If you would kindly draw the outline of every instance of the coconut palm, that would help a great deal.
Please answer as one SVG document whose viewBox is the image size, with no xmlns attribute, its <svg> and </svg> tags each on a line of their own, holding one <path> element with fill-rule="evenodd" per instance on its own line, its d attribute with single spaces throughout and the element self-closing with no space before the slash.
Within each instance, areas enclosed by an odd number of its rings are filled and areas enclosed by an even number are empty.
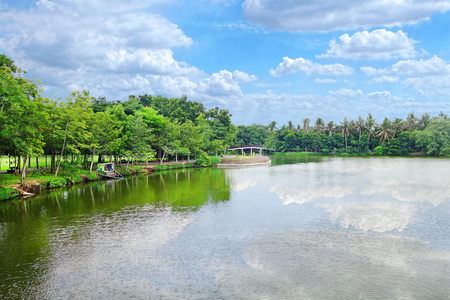
<svg viewBox="0 0 450 300">
<path fill-rule="evenodd" d="M 405 124 L 405 128 L 410 131 L 411 131 L 416 128 L 418 119 L 415 117 L 414 113 L 409 113 L 406 120 Z"/>
<path fill-rule="evenodd" d="M 355 121 L 354 126 L 354 127 L 357 131 L 359 135 L 359 141 L 361 138 L 362 130 L 364 129 L 366 124 L 364 120 L 361 116 L 359 116 L 357 121 Z"/>
<path fill-rule="evenodd" d="M 426 112 L 426 113 L 423 114 L 418 122 L 418 129 L 420 130 L 425 130 L 431 120 L 431 118 L 430 114 Z"/>
<path fill-rule="evenodd" d="M 376 134 L 375 135 L 374 127 L 376 124 L 375 120 L 369 112 L 369 115 L 368 115 L 365 127 L 367 131 L 368 137 L 369 142 L 372 136 L 374 139 Z"/>
<path fill-rule="evenodd" d="M 393 131 L 392 128 L 392 124 L 390 120 L 386 117 L 385 118 L 383 121 L 379 126 L 376 133 L 377 133 L 376 137 L 380 137 L 380 141 L 383 145 L 386 140 L 390 141 L 389 140 L 390 136 Z"/>
<path fill-rule="evenodd" d="M 448 119 L 447 113 L 446 115 L 442 110 L 441 110 L 439 114 L 438 115 L 439 118 L 441 118 L 441 120 L 445 120 Z"/>
<path fill-rule="evenodd" d="M 393 134 L 392 138 L 396 138 L 395 137 L 398 132 L 401 132 L 401 129 L 404 128 L 404 122 L 403 120 L 399 118 L 394 118 L 396 119 L 392 122 L 392 126 Z"/>
<path fill-rule="evenodd" d="M 288 130 L 293 130 L 294 128 L 293 124 L 291 120 L 289 120 L 288 123 Z"/>
<path fill-rule="evenodd" d="M 302 120 L 303 126 L 303 131 L 306 133 L 304 134 L 309 134 L 310 130 L 309 124 L 310 120 L 309 118 L 305 118 Z"/>
<path fill-rule="evenodd" d="M 322 118 L 318 117 L 315 123 L 315 128 L 317 132 L 322 133 L 323 129 L 324 131 L 325 124 Z"/>
<path fill-rule="evenodd" d="M 276 126 L 277 122 L 275 121 L 273 121 L 269 123 L 268 128 L 270 132 L 273 132 L 276 128 Z"/>
<path fill-rule="evenodd" d="M 334 131 L 336 126 L 334 122 L 333 121 L 329 121 L 327 124 L 327 128 L 330 138 L 334 133 Z"/>
<path fill-rule="evenodd" d="M 347 138 L 349 134 L 349 126 L 350 126 L 349 122 L 345 116 L 344 121 L 340 122 L 342 126 L 342 135 L 344 136 L 345 142 L 346 152 L 347 150 Z"/>
</svg>

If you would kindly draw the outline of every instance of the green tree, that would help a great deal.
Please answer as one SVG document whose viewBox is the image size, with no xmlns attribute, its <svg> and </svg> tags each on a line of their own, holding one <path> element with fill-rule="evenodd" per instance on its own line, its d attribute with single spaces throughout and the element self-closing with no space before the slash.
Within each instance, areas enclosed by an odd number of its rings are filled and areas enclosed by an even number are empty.
<svg viewBox="0 0 450 300">
<path fill-rule="evenodd" d="M 349 135 L 349 128 L 350 126 L 346 116 L 342 122 L 340 122 L 342 126 L 342 135 L 344 136 L 345 142 L 345 149 L 347 152 L 347 139 Z"/>
<path fill-rule="evenodd" d="M 7 147 L 9 151 L 13 151 L 23 158 L 23 164 L 21 180 L 23 181 L 26 175 L 26 164 L 29 157 L 43 153 L 43 131 L 47 124 L 48 116 L 46 108 L 47 99 L 42 96 L 36 82 L 25 79 L 22 75 L 24 72 L 15 66 L 13 60 L 2 54 L 0 56 L 0 139 L 2 148 Z"/>
</svg>

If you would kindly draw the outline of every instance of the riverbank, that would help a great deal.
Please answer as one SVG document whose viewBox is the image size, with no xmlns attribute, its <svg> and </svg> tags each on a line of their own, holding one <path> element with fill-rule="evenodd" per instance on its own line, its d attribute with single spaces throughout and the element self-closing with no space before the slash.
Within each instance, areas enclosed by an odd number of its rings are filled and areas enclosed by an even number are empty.
<svg viewBox="0 0 450 300">
<path fill-rule="evenodd" d="M 103 180 L 105 179 L 94 172 L 90 174 L 85 170 L 79 169 L 74 167 L 69 170 L 60 170 L 56 179 L 53 174 L 48 170 L 31 170 L 27 172 L 27 176 L 24 181 L 20 184 L 20 174 L 0 174 L 0 201 L 8 200 L 18 196 L 31 196 L 38 191 L 66 186 L 84 182 Z M 193 168 L 197 167 L 195 161 L 189 162 L 165 162 L 161 164 L 155 162 L 145 165 L 129 165 L 127 170 L 125 165 L 120 166 L 116 166 L 116 170 L 125 176 L 129 176 L 135 174 L 142 174 L 174 169 Z"/>
<path fill-rule="evenodd" d="M 250 166 L 263 165 L 270 164 L 271 162 L 270 158 L 267 156 L 250 156 L 230 155 L 226 155 L 222 157 L 221 162 L 216 166 L 219 167 L 227 167 L 246 166 Z"/>
</svg>

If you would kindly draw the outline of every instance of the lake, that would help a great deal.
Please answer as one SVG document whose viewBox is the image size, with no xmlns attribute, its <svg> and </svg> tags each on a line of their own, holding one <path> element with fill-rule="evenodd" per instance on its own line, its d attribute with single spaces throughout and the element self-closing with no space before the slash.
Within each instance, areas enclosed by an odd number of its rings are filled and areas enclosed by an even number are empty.
<svg viewBox="0 0 450 300">
<path fill-rule="evenodd" d="M 170 171 L 116 181 L 98 182 L 45 192 L 34 198 L 0 204 L 0 299 L 300 299 L 450 299 L 450 159 L 421 158 L 294 156 L 272 156 L 272 165 L 234 169 L 207 168 Z"/>
</svg>

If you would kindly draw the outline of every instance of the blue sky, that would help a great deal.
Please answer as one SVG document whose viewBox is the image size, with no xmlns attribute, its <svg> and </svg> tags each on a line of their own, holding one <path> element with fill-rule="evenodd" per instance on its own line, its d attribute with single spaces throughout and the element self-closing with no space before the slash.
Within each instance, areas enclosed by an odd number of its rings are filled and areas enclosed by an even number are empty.
<svg viewBox="0 0 450 300">
<path fill-rule="evenodd" d="M 96 97 L 105 97 L 109 100 L 126 100 L 129 95 L 162 95 L 166 97 L 179 97 L 185 94 L 190 100 L 201 101 L 208 109 L 217 106 L 231 111 L 234 124 L 267 124 L 274 119 L 280 126 L 290 120 L 297 125 L 304 118 L 339 121 L 346 117 L 352 120 L 370 113 L 379 121 L 386 116 L 404 118 L 412 111 L 418 116 L 426 112 L 436 115 L 441 111 L 450 114 L 450 1 L 426 0 L 314 0 L 295 1 L 291 0 L 127 0 L 0 0 L 0 51 L 15 60 L 16 64 L 28 71 L 26 77 L 41 80 L 46 94 L 52 97 L 64 99 L 73 91 L 87 89 Z"/>
</svg>

